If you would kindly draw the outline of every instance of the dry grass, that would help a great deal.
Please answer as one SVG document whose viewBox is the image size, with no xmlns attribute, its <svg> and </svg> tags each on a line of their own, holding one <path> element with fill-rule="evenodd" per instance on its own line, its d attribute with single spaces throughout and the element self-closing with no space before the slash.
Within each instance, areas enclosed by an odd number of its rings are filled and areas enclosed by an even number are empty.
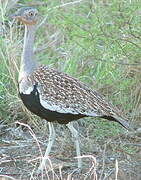
<svg viewBox="0 0 141 180">
<path fill-rule="evenodd" d="M 73 145 L 66 130 L 64 129 L 65 135 L 60 137 L 59 133 L 60 129 L 56 128 L 59 137 L 56 138 L 56 142 L 48 160 L 48 164 L 43 174 L 37 175 L 36 173 L 41 159 L 45 151 L 47 145 L 46 142 L 48 138 L 45 134 L 41 134 L 36 128 L 32 129 L 29 125 L 21 123 L 17 123 L 25 127 L 24 131 L 19 128 L 8 128 L 4 127 L 3 132 L 1 135 L 2 139 L 1 145 L 1 161 L 0 166 L 3 173 L 3 177 L 5 175 L 15 178 L 16 180 L 20 179 L 43 180 L 64 180 L 68 179 L 81 180 L 85 180 L 122 179 L 139 179 L 140 175 L 140 147 L 141 147 L 139 143 L 141 139 L 140 136 L 140 132 L 135 132 L 119 134 L 118 136 L 113 137 L 103 144 L 100 144 L 104 141 L 99 142 L 98 147 L 99 145 L 98 152 L 96 149 L 95 139 L 92 140 L 92 132 L 89 133 L 89 137 L 85 136 L 84 137 L 85 132 L 79 131 L 83 134 L 83 139 L 81 135 L 81 143 L 89 148 L 89 150 L 82 148 L 82 156 L 77 158 L 83 158 L 83 168 L 80 174 L 74 171 L 77 167 L 77 162 L 75 156 L 75 150 Z M 133 152 L 129 151 L 129 149 L 124 149 L 124 147 L 134 147 Z M 65 138 L 66 142 L 63 142 L 63 138 Z M 91 140 L 88 142 L 88 138 Z M 136 143 L 137 146 L 135 146 L 135 141 Z"/>
<path fill-rule="evenodd" d="M 43 1 L 23 2 L 20 4 L 18 0 L 14 1 L 0 1 L 0 59 L 0 118 L 1 122 L 0 129 L 0 179 L 31 180 L 88 180 L 135 179 L 140 180 L 141 174 L 140 170 L 141 162 L 140 156 L 141 154 L 141 132 L 140 128 L 141 110 L 141 99 L 140 82 L 141 78 L 140 49 L 140 27 L 138 19 L 140 15 L 136 4 L 132 2 L 129 10 L 126 1 L 122 2 L 102 1 L 98 2 L 90 1 L 64 1 L 61 5 L 61 1 Z M 69 136 L 67 129 L 59 125 L 55 125 L 58 136 L 53 150 L 48 160 L 49 165 L 44 173 L 39 176 L 36 173 L 40 161 L 44 154 L 48 138 L 48 128 L 45 122 L 40 120 L 25 109 L 21 103 L 17 95 L 17 79 L 19 68 L 22 45 L 24 27 L 20 24 L 10 21 L 7 16 L 15 11 L 15 7 L 20 5 L 30 5 L 30 4 L 40 9 L 43 14 L 40 21 L 35 48 L 35 52 L 39 61 L 71 74 L 88 83 L 92 88 L 95 87 L 108 97 L 112 96 L 113 102 L 130 118 L 131 124 L 135 127 L 136 131 L 132 132 L 126 132 L 116 125 L 97 120 L 89 119 L 84 119 L 78 124 L 81 140 L 82 158 L 84 163 L 84 167 L 81 173 L 72 173 L 76 168 L 76 162 L 74 145 Z M 14 122 L 19 120 L 28 121 L 29 125 L 19 122 L 20 127 L 15 126 Z M 47 2 L 48 7 L 44 6 Z M 126 11 L 126 6 L 129 11 Z M 24 127 L 21 131 L 21 126 Z"/>
</svg>

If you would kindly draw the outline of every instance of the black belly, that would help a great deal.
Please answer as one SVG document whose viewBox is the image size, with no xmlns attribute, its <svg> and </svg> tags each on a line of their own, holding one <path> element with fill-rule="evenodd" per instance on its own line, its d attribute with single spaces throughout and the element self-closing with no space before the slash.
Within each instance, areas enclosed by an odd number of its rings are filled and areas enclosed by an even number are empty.
<svg viewBox="0 0 141 180">
<path fill-rule="evenodd" d="M 37 89 L 37 85 L 35 85 L 33 91 L 29 94 L 28 95 L 26 94 L 20 93 L 20 97 L 22 100 L 24 104 L 27 108 L 29 110 L 33 113 L 42 118 L 47 120 L 47 121 L 51 122 L 55 121 L 61 124 L 66 124 L 74 120 L 76 120 L 86 116 L 87 115 L 80 114 L 74 115 L 76 114 L 66 113 L 61 113 L 54 111 L 52 111 L 43 107 L 40 102 L 39 95 L 39 93 Z"/>
</svg>

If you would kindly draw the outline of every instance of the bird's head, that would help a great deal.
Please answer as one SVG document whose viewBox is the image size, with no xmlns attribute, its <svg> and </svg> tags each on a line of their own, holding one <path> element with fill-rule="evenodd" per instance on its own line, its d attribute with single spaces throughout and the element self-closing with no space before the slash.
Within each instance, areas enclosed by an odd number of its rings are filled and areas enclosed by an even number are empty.
<svg viewBox="0 0 141 180">
<path fill-rule="evenodd" d="M 33 25 L 37 23 L 37 18 L 38 10 L 32 7 L 23 7 L 25 8 L 20 8 L 13 16 L 13 18 L 17 19 L 17 20 L 22 22 L 23 24 L 28 25 Z"/>
</svg>

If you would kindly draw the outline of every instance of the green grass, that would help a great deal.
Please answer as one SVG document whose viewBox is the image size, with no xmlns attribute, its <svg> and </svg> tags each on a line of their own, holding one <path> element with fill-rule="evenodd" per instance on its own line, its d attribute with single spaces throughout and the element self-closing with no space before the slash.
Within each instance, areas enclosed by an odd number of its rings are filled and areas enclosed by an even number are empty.
<svg viewBox="0 0 141 180">
<path fill-rule="evenodd" d="M 39 24 L 46 20 L 38 29 L 36 36 L 35 49 L 36 59 L 41 63 L 67 73 L 77 78 L 92 88 L 97 90 L 122 111 L 135 128 L 139 129 L 141 117 L 141 92 L 140 88 L 141 76 L 141 25 L 140 21 L 141 17 L 140 5 L 140 1 L 122 0 L 94 1 L 88 0 L 84 0 L 79 3 L 73 4 L 66 4 L 71 1 L 67 1 L 51 0 L 35 1 L 26 0 L 18 2 L 20 6 L 28 6 L 32 3 L 40 11 Z M 46 124 L 39 120 L 40 118 L 33 116 L 23 107 L 19 98 L 17 88 L 18 74 L 22 49 L 24 26 L 18 23 L 12 24 L 9 15 L 13 14 L 18 9 L 11 6 L 11 1 L 0 1 L 0 123 L 9 125 L 18 120 L 29 120 L 32 128 L 36 126 L 35 130 L 39 138 L 40 142 L 47 142 L 46 136 L 48 135 Z M 134 167 L 138 162 L 139 146 L 134 146 L 134 143 L 138 144 L 140 140 L 138 134 L 135 138 L 130 132 L 128 133 L 117 123 L 95 118 L 84 118 L 83 120 L 79 120 L 82 150 L 82 154 L 94 154 L 98 161 L 98 167 L 97 172 L 101 173 L 101 168 L 104 174 L 109 174 L 109 170 L 115 172 L 112 168 L 111 164 L 105 164 L 104 159 L 111 157 L 117 157 L 119 162 L 119 170 L 124 174 L 125 172 L 138 175 L 138 171 Z M 64 128 L 62 133 L 62 129 L 56 129 L 57 133 L 57 145 L 62 146 L 60 142 L 60 136 L 66 143 L 64 153 L 71 149 L 70 138 Z M 3 141 L 3 137 L 9 136 L 13 138 L 15 129 L 8 135 L 9 130 L 3 135 L 1 132 L 1 138 Z M 35 5 L 41 2 L 47 4 L 47 6 Z M 58 8 L 58 5 L 62 5 L 61 2 L 63 2 L 65 6 Z M 35 159 L 39 155 L 37 151 L 34 157 Z M 33 150 L 28 149 L 32 156 Z M 27 165 L 29 169 L 29 158 L 28 157 Z M 121 179 L 129 179 L 126 176 Z M 11 151 L 6 150 L 4 154 Z M 36 131 L 38 127 L 41 131 Z M 39 136 L 44 136 L 44 140 Z M 34 165 L 34 160 L 30 162 Z M 128 164 L 134 168 L 129 168 Z M 68 173 L 65 169 L 65 175 Z M 107 173 L 104 169 L 108 169 Z M 61 148 L 56 148 L 57 151 Z M 129 157 L 130 153 L 133 156 Z M 115 167 L 113 161 L 112 165 Z M 120 173 L 118 178 L 120 179 Z"/>
<path fill-rule="evenodd" d="M 138 1 L 109 1 L 107 2 L 97 1 L 93 4 L 92 1 L 83 1 L 80 3 L 72 5 L 67 5 L 62 8 L 53 8 L 61 3 L 57 1 L 48 1 L 49 6 L 37 6 L 40 12 L 40 22 L 47 16 L 47 21 L 39 28 L 36 37 L 36 42 L 35 46 L 37 50 L 42 46 L 46 47 L 45 49 L 36 53 L 36 58 L 42 63 L 66 72 L 86 83 L 92 88 L 97 89 L 116 105 L 129 117 L 137 124 L 140 116 L 139 107 L 141 100 L 141 96 L 138 88 L 140 83 L 141 69 L 140 61 L 141 53 L 140 49 L 141 45 L 141 38 L 140 8 L 139 10 L 140 5 Z M 6 120 L 7 118 L 10 124 L 9 114 L 12 112 L 5 108 L 14 105 L 19 102 L 17 95 L 17 67 L 19 65 L 21 50 L 23 28 L 15 25 L 14 23 L 10 29 L 10 20 L 8 20 L 8 16 L 16 10 L 7 8 L 1 3 L 1 20 L 4 24 L 3 34 L 0 38 L 0 107 L 1 111 L 0 118 Z M 23 6 L 29 6 L 30 1 L 23 1 Z M 100 123 L 100 128 L 107 127 L 106 123 Z M 56 40 L 55 42 L 47 46 L 47 44 L 52 42 Z M 111 131 L 115 132 L 114 127 Z M 51 38 L 52 34 L 56 36 Z M 98 132 L 96 136 L 100 136 Z M 54 34 L 58 32 L 58 35 Z"/>
</svg>

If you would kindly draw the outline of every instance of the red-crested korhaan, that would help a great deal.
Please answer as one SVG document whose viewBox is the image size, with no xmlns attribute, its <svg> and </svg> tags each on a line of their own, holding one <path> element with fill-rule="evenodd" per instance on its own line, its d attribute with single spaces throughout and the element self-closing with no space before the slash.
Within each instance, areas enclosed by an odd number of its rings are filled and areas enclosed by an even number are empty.
<svg viewBox="0 0 141 180">
<path fill-rule="evenodd" d="M 120 123 L 124 127 L 128 129 L 129 125 L 125 118 L 121 114 L 115 106 L 105 100 L 105 98 L 96 91 L 91 89 L 87 85 L 72 77 L 64 73 L 40 64 L 35 61 L 33 50 L 34 40 L 37 25 L 38 10 L 34 8 L 30 7 L 26 7 L 20 9 L 15 13 L 13 17 L 25 25 L 25 31 L 24 40 L 23 51 L 21 59 L 21 63 L 19 77 L 19 91 L 20 97 L 27 109 L 38 116 L 48 121 L 50 134 L 49 135 L 49 142 L 45 154 L 39 167 L 39 171 L 43 170 L 46 166 L 46 161 L 48 156 L 50 152 L 55 139 L 55 131 L 53 125 L 54 122 L 57 122 L 61 124 L 66 124 L 70 130 L 73 136 L 75 141 L 77 157 L 81 155 L 80 152 L 78 132 L 73 126 L 72 121 L 77 120 L 84 117 L 97 117 L 102 118 Z M 78 168 L 82 168 L 82 160 L 78 157 Z"/>
</svg>

